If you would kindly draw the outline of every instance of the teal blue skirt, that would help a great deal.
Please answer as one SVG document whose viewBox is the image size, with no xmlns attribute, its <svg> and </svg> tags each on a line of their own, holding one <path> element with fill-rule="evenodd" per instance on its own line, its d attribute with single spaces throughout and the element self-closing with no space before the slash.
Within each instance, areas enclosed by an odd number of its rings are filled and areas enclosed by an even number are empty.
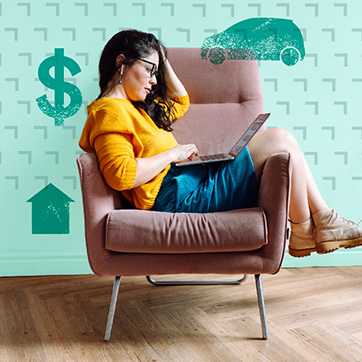
<svg viewBox="0 0 362 362">
<path fill-rule="evenodd" d="M 206 213 L 252 207 L 256 205 L 257 193 L 257 185 L 254 166 L 247 146 L 235 160 L 217 163 L 211 163 L 203 165 L 198 165 L 178 167 L 173 164 L 164 179 L 152 209 L 158 211 L 171 212 Z"/>
</svg>

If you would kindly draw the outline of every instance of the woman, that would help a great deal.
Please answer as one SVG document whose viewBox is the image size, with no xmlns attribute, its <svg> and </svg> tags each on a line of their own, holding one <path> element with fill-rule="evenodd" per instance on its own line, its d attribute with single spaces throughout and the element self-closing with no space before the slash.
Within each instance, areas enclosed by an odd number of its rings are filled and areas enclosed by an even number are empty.
<svg viewBox="0 0 362 362">
<path fill-rule="evenodd" d="M 190 159 L 199 152 L 194 144 L 179 145 L 171 133 L 171 121 L 182 116 L 189 106 L 189 98 L 186 90 L 174 72 L 167 59 L 165 50 L 162 45 L 153 35 L 133 30 L 119 32 L 112 37 L 103 50 L 99 63 L 100 89 L 99 97 L 88 107 L 88 117 L 79 144 L 85 152 L 96 152 L 101 171 L 107 183 L 113 188 L 120 191 L 136 208 L 175 212 L 213 212 L 253 206 L 256 199 L 257 187 L 264 163 L 275 152 L 289 152 L 293 158 L 292 167 L 290 209 L 291 235 L 289 243 L 289 253 L 296 257 L 308 256 L 311 252 L 328 253 L 343 247 L 349 248 L 362 245 L 362 229 L 352 222 L 339 217 L 335 210 L 329 208 L 321 196 L 296 140 L 286 130 L 273 128 L 257 134 L 236 160 L 208 167 L 203 166 L 173 167 L 174 162 Z"/>
</svg>

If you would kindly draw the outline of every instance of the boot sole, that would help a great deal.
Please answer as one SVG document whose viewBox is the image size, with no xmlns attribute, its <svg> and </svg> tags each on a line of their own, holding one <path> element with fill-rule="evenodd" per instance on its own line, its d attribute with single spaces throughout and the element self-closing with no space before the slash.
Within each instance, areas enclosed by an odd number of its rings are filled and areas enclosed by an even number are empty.
<svg viewBox="0 0 362 362">
<path fill-rule="evenodd" d="M 297 258 L 309 256 L 311 253 L 316 251 L 316 249 L 315 248 L 307 249 L 293 249 L 289 247 L 289 254 L 294 257 L 298 257 Z"/>
<path fill-rule="evenodd" d="M 317 243 L 316 250 L 318 254 L 323 254 L 330 253 L 343 247 L 344 248 L 350 248 L 357 247 L 362 245 L 362 238 L 359 238 L 355 239 L 348 240 L 334 241 L 328 241 L 320 243 Z"/>
</svg>

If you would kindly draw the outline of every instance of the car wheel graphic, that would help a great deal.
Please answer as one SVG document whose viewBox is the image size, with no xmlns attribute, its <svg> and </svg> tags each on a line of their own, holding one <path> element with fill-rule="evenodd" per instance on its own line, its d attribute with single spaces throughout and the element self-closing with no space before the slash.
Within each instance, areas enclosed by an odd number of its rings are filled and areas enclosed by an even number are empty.
<svg viewBox="0 0 362 362">
<path fill-rule="evenodd" d="M 291 46 L 290 46 L 283 49 L 280 55 L 280 58 L 283 63 L 288 66 L 293 66 L 300 60 L 301 56 L 299 50 Z"/>
<path fill-rule="evenodd" d="M 216 65 L 221 64 L 227 59 L 227 54 L 225 49 L 221 47 L 215 47 L 211 49 L 210 49 L 208 53 L 208 58 L 210 61 L 212 63 Z"/>
</svg>

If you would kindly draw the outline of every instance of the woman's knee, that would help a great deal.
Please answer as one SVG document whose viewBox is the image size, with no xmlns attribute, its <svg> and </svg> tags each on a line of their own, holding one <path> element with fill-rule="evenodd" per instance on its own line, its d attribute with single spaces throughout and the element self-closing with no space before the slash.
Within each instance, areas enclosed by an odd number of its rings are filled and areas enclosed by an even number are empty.
<svg viewBox="0 0 362 362">
<path fill-rule="evenodd" d="M 290 152 L 294 150 L 298 145 L 297 141 L 293 135 L 288 131 L 282 128 L 271 128 L 264 132 L 269 132 L 268 136 L 269 140 L 273 145 L 275 150 L 277 150 L 280 152 Z"/>
<path fill-rule="evenodd" d="M 252 139 L 249 143 L 249 150 L 254 166 L 257 178 L 258 179 L 261 173 L 265 163 L 268 158 L 273 154 L 281 152 L 286 152 L 290 153 L 293 157 L 301 153 L 298 144 L 296 140 L 287 130 L 280 128 L 271 128 L 260 133 Z"/>
</svg>

